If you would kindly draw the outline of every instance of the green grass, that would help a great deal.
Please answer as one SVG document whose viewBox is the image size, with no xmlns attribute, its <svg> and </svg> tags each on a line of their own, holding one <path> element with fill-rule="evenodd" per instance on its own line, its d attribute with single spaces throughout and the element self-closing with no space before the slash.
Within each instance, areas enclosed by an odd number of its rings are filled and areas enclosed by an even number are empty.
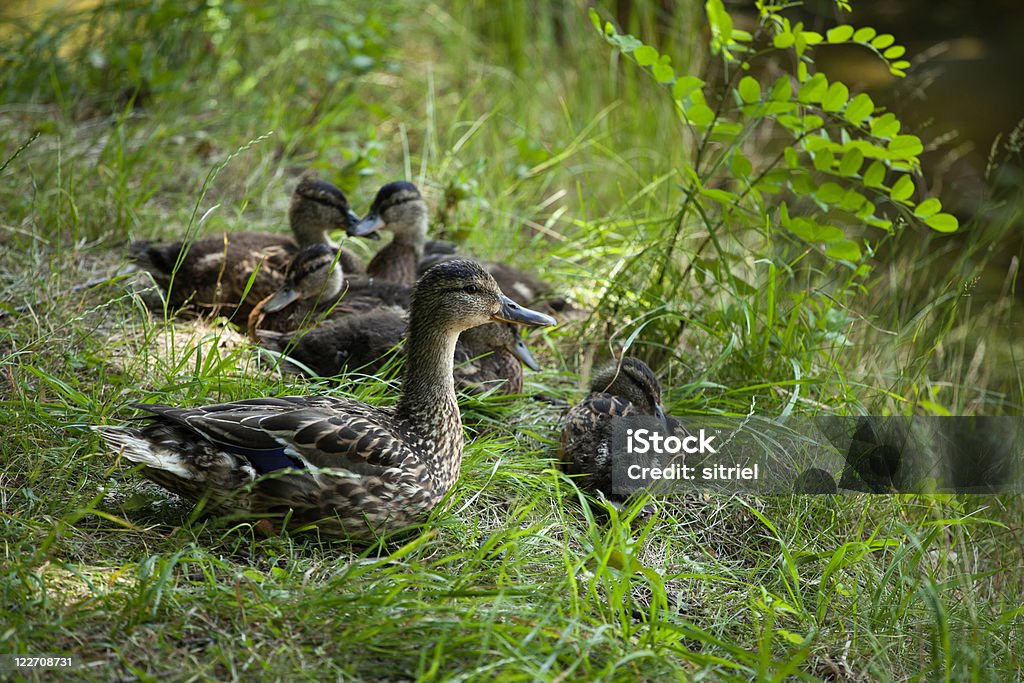
<svg viewBox="0 0 1024 683">
<path fill-rule="evenodd" d="M 73 653 L 80 666 L 63 674 L 74 679 L 773 680 L 1011 680 L 1023 674 L 1024 509 L 1019 497 L 705 497 L 663 502 L 655 519 L 590 510 L 571 481 L 552 470 L 561 409 L 532 402 L 463 397 L 470 438 L 460 483 L 422 528 L 366 548 L 304 535 L 263 538 L 250 525 L 204 516 L 113 461 L 87 426 L 126 421 L 136 400 L 196 404 L 254 396 L 340 390 L 278 373 L 227 326 L 152 317 L 118 276 L 127 239 L 223 230 L 282 229 L 296 176 L 309 167 L 344 188 L 360 212 L 383 182 L 408 176 L 429 196 L 435 234 L 460 241 L 467 252 L 535 269 L 597 312 L 529 339 L 545 370 L 527 375 L 527 390 L 575 400 L 592 365 L 626 344 L 658 368 L 672 412 L 728 415 L 796 413 L 1021 414 L 1022 392 L 1015 269 L 990 246 L 1009 243 L 1022 206 L 1009 197 L 955 242 L 912 226 L 877 241 L 873 275 L 861 282 L 773 228 L 744 232 L 688 214 L 675 228 L 686 145 L 665 144 L 677 124 L 671 105 L 633 65 L 619 62 L 574 3 L 541 3 L 533 18 L 478 2 L 359 3 L 347 13 L 331 2 L 228 4 L 125 0 L 4 28 L 0 64 L 0 407 L 0 653 Z M 703 69 L 700 7 L 695 5 L 658 38 L 658 16 L 642 8 L 629 28 L 674 54 L 677 68 Z M 393 383 L 348 383 L 340 391 L 378 404 L 394 400 Z"/>
</svg>

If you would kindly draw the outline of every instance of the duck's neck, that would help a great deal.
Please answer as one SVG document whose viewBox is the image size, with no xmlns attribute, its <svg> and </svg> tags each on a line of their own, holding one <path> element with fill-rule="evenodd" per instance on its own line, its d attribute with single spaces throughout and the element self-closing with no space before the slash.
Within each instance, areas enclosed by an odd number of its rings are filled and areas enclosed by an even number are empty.
<svg viewBox="0 0 1024 683">
<path fill-rule="evenodd" d="M 458 332 L 444 331 L 431 326 L 429 316 L 418 316 L 414 314 L 409 326 L 401 396 L 395 413 L 407 429 L 424 444 L 424 452 L 436 468 L 434 473 L 436 480 L 450 486 L 457 477 L 463 446 L 462 424 L 453 382 L 454 354 Z"/>
<path fill-rule="evenodd" d="M 300 222 L 293 222 L 291 227 L 294 236 L 300 248 L 315 244 L 326 244 L 333 248 L 339 247 L 334 241 L 329 238 L 327 229 L 321 226 L 311 225 L 306 225 Z"/>
</svg>

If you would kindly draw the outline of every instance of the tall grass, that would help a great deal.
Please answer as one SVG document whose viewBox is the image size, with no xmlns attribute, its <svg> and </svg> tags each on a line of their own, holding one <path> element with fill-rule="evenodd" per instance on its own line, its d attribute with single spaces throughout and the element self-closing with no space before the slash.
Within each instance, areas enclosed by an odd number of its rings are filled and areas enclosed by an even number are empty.
<svg viewBox="0 0 1024 683">
<path fill-rule="evenodd" d="M 1021 676 L 1022 507 L 1018 497 L 706 497 L 661 501 L 655 518 L 641 517 L 642 500 L 622 511 L 592 507 L 552 463 L 561 409 L 529 402 L 462 397 L 464 415 L 472 430 L 460 483 L 422 528 L 396 540 L 359 547 L 306 535 L 262 538 L 248 524 L 204 516 L 112 461 L 86 426 L 126 420 L 128 401 L 145 400 L 192 405 L 259 395 L 338 391 L 375 403 L 392 401 L 395 386 L 352 378 L 340 388 L 280 374 L 229 328 L 216 322 L 178 322 L 148 313 L 118 275 L 126 239 L 181 237 L 186 230 L 282 229 L 288 192 L 307 167 L 342 186 L 361 211 L 382 182 L 407 176 L 423 188 L 434 210 L 433 229 L 472 253 L 535 269 L 598 313 L 530 340 L 546 370 L 527 376 L 527 389 L 574 401 L 590 365 L 627 344 L 659 366 L 668 404 L 680 413 L 931 412 L 1017 414 L 1022 403 L 1016 334 L 1016 264 L 989 247 L 1008 241 L 1020 207 L 1007 200 L 993 221 L 968 225 L 956 242 L 910 228 L 877 242 L 873 275 L 857 283 L 769 227 L 754 235 L 692 218 L 677 232 L 678 176 L 690 150 L 664 143 L 678 119 L 649 78 L 611 53 L 576 2 L 352 4 L 122 1 L 46 18 L 5 32 L 0 81 L 0 253 L 0 601 L 0 653 L 75 653 L 77 678 L 638 680 L 1009 680 Z M 687 4 L 669 16 L 636 2 L 621 26 L 671 54 L 677 69 L 706 70 L 700 7 Z M 666 262 L 664 235 L 677 233 L 674 258 Z M 767 240 L 771 264 L 756 258 Z"/>
</svg>

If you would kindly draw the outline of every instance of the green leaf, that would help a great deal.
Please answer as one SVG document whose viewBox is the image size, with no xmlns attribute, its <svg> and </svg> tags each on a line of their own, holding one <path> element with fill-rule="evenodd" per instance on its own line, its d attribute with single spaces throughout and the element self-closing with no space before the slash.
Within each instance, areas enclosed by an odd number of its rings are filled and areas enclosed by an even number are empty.
<svg viewBox="0 0 1024 683">
<path fill-rule="evenodd" d="M 761 96 L 761 88 L 759 82 L 754 78 L 750 76 L 746 76 L 740 80 L 738 87 L 738 91 L 743 101 L 750 104 L 760 101 Z"/>
<path fill-rule="evenodd" d="M 938 213 L 924 221 L 928 226 L 937 231 L 945 233 L 955 232 L 959 228 L 958 219 L 954 216 L 947 213 Z"/>
<path fill-rule="evenodd" d="M 860 208 L 867 200 L 861 193 L 851 189 L 845 192 L 844 195 L 838 204 L 839 208 L 845 211 L 852 212 L 857 212 Z"/>
<path fill-rule="evenodd" d="M 853 148 L 843 154 L 839 164 L 839 173 L 844 176 L 851 177 L 858 173 L 864 161 L 864 155 L 859 148 Z"/>
<path fill-rule="evenodd" d="M 870 41 L 871 45 L 877 49 L 882 50 L 892 45 L 895 41 L 894 35 L 889 34 L 881 34 Z"/>
<path fill-rule="evenodd" d="M 877 31 L 871 27 L 862 27 L 853 34 L 853 41 L 861 43 L 865 43 L 868 42 L 877 35 Z"/>
<path fill-rule="evenodd" d="M 917 217 L 925 220 L 939 213 L 942 207 L 940 200 L 933 198 L 929 198 L 920 203 L 915 209 L 914 214 Z"/>
<path fill-rule="evenodd" d="M 792 147 L 787 147 L 784 151 L 784 159 L 787 165 L 791 168 L 797 168 L 800 164 L 798 151 Z"/>
<path fill-rule="evenodd" d="M 789 75 L 783 75 L 775 81 L 772 86 L 770 96 L 772 100 L 779 101 L 789 101 L 792 96 L 792 87 Z"/>
<path fill-rule="evenodd" d="M 834 161 L 834 155 L 832 151 L 827 149 L 823 149 L 815 153 L 813 157 L 813 163 L 816 169 L 823 172 L 827 172 L 831 171 Z"/>
<path fill-rule="evenodd" d="M 843 188 L 835 182 L 825 182 L 820 186 L 815 194 L 817 198 L 823 202 L 830 204 L 834 204 L 838 203 L 844 194 Z"/>
<path fill-rule="evenodd" d="M 886 49 L 882 53 L 885 58 L 890 60 L 898 58 L 904 55 L 906 51 L 906 47 L 895 45 Z"/>
<path fill-rule="evenodd" d="M 820 224 L 813 220 L 805 217 L 793 217 L 787 227 L 793 233 L 805 241 L 810 242 L 822 242 L 829 243 L 838 241 L 843 239 L 844 235 L 841 229 L 835 226 Z"/>
<path fill-rule="evenodd" d="M 846 104 L 849 97 L 849 91 L 846 85 L 838 81 L 830 84 L 822 101 L 822 108 L 826 111 L 840 111 Z"/>
<path fill-rule="evenodd" d="M 850 25 L 840 25 L 828 30 L 826 34 L 828 41 L 832 43 L 843 43 L 848 41 L 854 34 L 854 27 Z"/>
<path fill-rule="evenodd" d="M 706 126 L 713 122 L 715 118 L 714 111 L 704 103 L 698 103 L 684 109 L 687 119 L 692 123 L 698 126 Z"/>
<path fill-rule="evenodd" d="M 673 84 L 673 97 L 680 100 L 684 99 L 693 91 L 703 87 L 704 81 L 694 76 L 687 75 L 680 78 Z"/>
<path fill-rule="evenodd" d="M 903 159 L 910 159 L 920 154 L 923 150 L 923 146 L 919 138 L 913 135 L 897 135 L 889 142 L 888 149 L 896 158 Z"/>
<path fill-rule="evenodd" d="M 863 179 L 865 186 L 870 187 L 882 187 L 884 183 L 886 168 L 882 162 L 874 160 L 865 173 Z"/>
<path fill-rule="evenodd" d="M 726 206 L 730 206 L 736 203 L 740 199 L 735 193 L 724 190 L 713 188 L 702 188 L 700 191 L 701 194 L 710 198 Z"/>
<path fill-rule="evenodd" d="M 855 125 L 859 125 L 869 116 L 873 113 L 875 104 L 868 94 L 864 93 L 860 93 L 851 100 L 845 111 L 845 118 Z"/>
<path fill-rule="evenodd" d="M 666 63 L 659 63 L 652 66 L 652 73 L 657 81 L 660 83 L 670 83 L 675 79 L 675 75 L 673 67 Z"/>
<path fill-rule="evenodd" d="M 751 175 L 753 168 L 752 164 L 741 152 L 737 151 L 733 155 L 730 164 L 731 171 L 736 177 L 743 178 L 750 176 Z"/>
<path fill-rule="evenodd" d="M 904 202 L 911 197 L 914 191 L 914 184 L 912 179 L 909 175 L 903 174 L 894 184 L 890 191 L 890 197 L 895 201 Z"/>
<path fill-rule="evenodd" d="M 774 36 L 773 41 L 774 47 L 781 49 L 789 48 L 791 46 L 795 43 L 795 37 L 793 33 L 789 32 L 783 32 Z"/>
<path fill-rule="evenodd" d="M 592 23 L 595 29 L 600 33 L 602 29 L 601 26 L 601 21 L 600 17 L 598 13 L 594 8 L 590 8 L 588 12 Z"/>
<path fill-rule="evenodd" d="M 826 250 L 826 256 L 837 259 L 851 261 L 855 262 L 861 260 L 861 252 L 857 243 L 848 240 L 845 240 L 829 244 Z"/>
<path fill-rule="evenodd" d="M 640 66 L 649 66 L 657 62 L 660 55 L 656 49 L 647 45 L 643 45 L 635 50 L 633 54 L 634 58 Z"/>
<path fill-rule="evenodd" d="M 824 74 L 818 73 L 805 82 L 800 88 L 797 96 L 799 101 L 806 103 L 815 103 L 820 102 L 827 92 L 828 88 L 828 81 Z"/>
<path fill-rule="evenodd" d="M 872 120 L 871 125 L 871 134 L 877 137 L 884 138 L 889 138 L 897 134 L 901 128 L 901 124 L 894 114 L 887 113 Z"/>
</svg>

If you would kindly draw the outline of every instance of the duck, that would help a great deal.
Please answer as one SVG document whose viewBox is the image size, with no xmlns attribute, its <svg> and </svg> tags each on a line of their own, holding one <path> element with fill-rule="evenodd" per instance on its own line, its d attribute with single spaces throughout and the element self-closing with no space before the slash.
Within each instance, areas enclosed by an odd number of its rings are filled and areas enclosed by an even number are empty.
<svg viewBox="0 0 1024 683">
<path fill-rule="evenodd" d="M 507 323 L 495 322 L 473 328 L 461 333 L 455 352 L 456 367 L 455 371 L 457 387 L 471 394 L 480 395 L 493 390 L 500 395 L 514 395 L 523 393 L 523 365 L 536 372 L 540 370 L 540 366 L 517 328 Z"/>
<path fill-rule="evenodd" d="M 424 257 L 428 225 L 428 208 L 418 188 L 413 183 L 406 181 L 397 181 L 386 184 L 379 189 L 366 215 L 348 230 L 348 235 L 370 237 L 383 229 L 393 233 L 393 240 L 378 252 L 367 265 L 366 273 L 369 278 L 384 280 L 411 287 L 416 280 L 420 261 Z M 440 248 L 445 243 L 435 242 Z"/>
<path fill-rule="evenodd" d="M 625 356 L 619 361 L 613 361 L 599 369 L 592 379 L 589 394 L 567 412 L 563 422 L 558 458 L 559 469 L 570 475 L 575 475 L 575 480 L 582 489 L 600 494 L 613 504 L 618 504 L 627 497 L 613 493 L 613 419 L 627 417 L 651 419 L 654 428 L 676 431 L 682 436 L 686 434 L 685 429 L 676 419 L 667 417 L 661 404 L 661 386 L 655 374 L 647 364 L 635 357 Z"/>
<path fill-rule="evenodd" d="M 360 220 L 351 208 L 343 192 L 331 183 L 306 176 L 295 186 L 289 211 L 289 223 L 294 236 L 256 232 L 225 233 L 189 241 L 161 243 L 138 241 L 128 246 L 132 270 L 147 272 L 165 294 L 168 310 L 186 309 L 213 316 L 222 315 L 235 321 L 245 321 L 255 304 L 279 288 L 283 284 L 285 270 L 301 247 L 310 244 L 325 244 L 337 248 L 328 238 L 328 231 L 349 228 Z M 341 249 L 339 262 L 346 273 L 355 275 L 365 271 L 362 261 L 348 249 Z M 148 301 L 153 310 L 163 310 L 164 301 Z"/>
<path fill-rule="evenodd" d="M 290 361 L 297 361 L 299 369 L 321 377 L 333 377 L 346 371 L 378 376 L 396 357 L 403 357 L 408 318 L 404 312 L 394 309 L 379 309 L 328 319 L 308 330 L 282 334 L 258 332 L 261 343 L 272 350 L 285 354 Z M 523 365 L 537 372 L 541 368 L 514 325 L 495 322 L 468 329 L 460 335 L 454 351 L 456 388 L 476 396 L 493 390 L 500 395 L 520 394 L 523 389 Z"/>
<path fill-rule="evenodd" d="M 337 249 L 325 244 L 312 244 L 300 250 L 285 270 L 284 281 L 280 288 L 260 301 L 249 314 L 248 327 L 250 337 L 258 343 L 265 332 L 290 332 L 306 327 L 329 316 L 339 316 L 381 308 L 404 312 L 410 305 L 413 288 L 391 282 L 363 277 L 346 278 L 342 261 Z"/>
<path fill-rule="evenodd" d="M 220 511 L 256 516 L 264 527 L 278 523 L 289 532 L 316 529 L 322 534 L 353 539 L 371 539 L 408 529 L 422 522 L 458 480 L 465 439 L 454 384 L 454 351 L 460 332 L 495 320 L 534 327 L 556 324 L 552 317 L 520 306 L 503 295 L 492 277 L 474 262 L 459 260 L 438 265 L 423 275 L 415 286 L 410 314 L 406 362 L 398 402 L 392 407 L 371 406 L 353 399 L 331 395 L 263 397 L 192 408 L 180 408 L 156 404 L 133 404 L 148 415 L 150 422 L 144 426 L 98 425 L 93 427 L 114 454 L 141 466 L 141 475 L 190 500 L 208 500 Z"/>
</svg>

